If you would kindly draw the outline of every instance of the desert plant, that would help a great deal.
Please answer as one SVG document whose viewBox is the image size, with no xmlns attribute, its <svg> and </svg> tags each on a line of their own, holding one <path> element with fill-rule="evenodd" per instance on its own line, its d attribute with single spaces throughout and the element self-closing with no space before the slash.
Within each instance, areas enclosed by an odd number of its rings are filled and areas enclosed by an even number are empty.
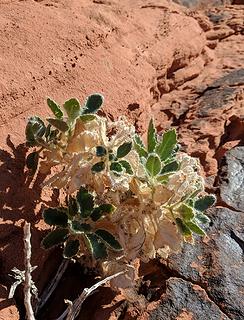
<svg viewBox="0 0 244 320">
<path fill-rule="evenodd" d="M 203 212 L 215 203 L 215 196 L 204 194 L 204 181 L 200 174 L 200 166 L 198 160 L 187 155 L 180 150 L 175 129 L 168 130 L 161 137 L 157 134 L 153 120 L 150 121 L 147 133 L 147 141 L 145 145 L 133 126 L 123 116 L 114 122 L 96 114 L 103 102 L 103 97 L 98 94 L 89 96 L 82 108 L 77 99 L 71 99 L 65 102 L 62 108 L 50 98 L 47 102 L 55 117 L 44 121 L 36 116 L 29 119 L 26 129 L 27 144 L 36 149 L 27 156 L 27 166 L 33 173 L 37 170 L 51 174 L 43 185 L 59 189 L 63 188 L 66 193 L 66 203 L 59 208 L 47 208 L 43 215 L 45 221 L 55 228 L 42 240 L 42 245 L 47 248 L 64 243 L 64 257 L 71 258 L 87 255 L 98 262 L 106 274 L 114 273 L 129 265 L 136 258 L 147 261 L 156 257 L 166 257 L 170 252 L 179 250 L 184 241 L 194 243 L 194 234 L 204 236 L 205 232 L 202 226 L 210 221 Z M 121 281 L 117 282 L 117 286 L 123 285 Z M 51 170 L 56 167 L 55 173 Z"/>
</svg>

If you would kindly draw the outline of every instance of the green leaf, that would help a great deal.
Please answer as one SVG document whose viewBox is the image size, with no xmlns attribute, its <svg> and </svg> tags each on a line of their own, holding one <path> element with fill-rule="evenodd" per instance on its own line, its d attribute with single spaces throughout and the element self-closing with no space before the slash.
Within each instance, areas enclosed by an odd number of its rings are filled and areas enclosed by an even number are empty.
<svg viewBox="0 0 244 320">
<path fill-rule="evenodd" d="M 66 132 L 69 128 L 68 124 L 64 121 L 60 119 L 47 118 L 46 120 L 53 126 L 59 130 L 59 131 Z"/>
<path fill-rule="evenodd" d="M 199 235 L 200 235 L 204 236 L 205 234 L 204 230 L 203 230 L 196 224 L 190 221 L 185 221 L 186 225 L 190 228 L 190 230 Z"/>
<path fill-rule="evenodd" d="M 159 157 L 155 154 L 150 154 L 148 158 L 147 157 L 146 165 L 145 165 L 147 170 L 152 177 L 156 176 L 161 170 L 161 162 Z"/>
<path fill-rule="evenodd" d="M 43 218 L 46 223 L 50 225 L 58 226 L 63 227 L 67 227 L 68 222 L 68 218 L 67 214 L 63 211 L 59 210 L 56 208 L 47 208 L 49 209 L 45 209 L 43 213 Z"/>
<path fill-rule="evenodd" d="M 176 161 L 174 161 L 169 163 L 163 167 L 160 174 L 166 174 L 164 173 L 174 172 L 178 170 L 179 168 L 179 163 Z"/>
<path fill-rule="evenodd" d="M 76 197 L 78 204 L 80 208 L 80 213 L 82 218 L 88 218 L 91 213 L 94 207 L 94 198 L 85 188 L 81 187 L 78 192 Z"/>
<path fill-rule="evenodd" d="M 118 147 L 117 152 L 117 158 L 122 158 L 126 156 L 131 150 L 132 148 L 132 142 L 126 142 L 124 143 L 120 146 Z"/>
<path fill-rule="evenodd" d="M 91 216 L 90 216 L 93 221 L 96 221 L 103 217 L 107 214 L 109 214 L 113 213 L 116 208 L 116 207 L 111 204 L 103 204 L 95 208 L 91 214 Z"/>
<path fill-rule="evenodd" d="M 98 162 L 93 165 L 91 169 L 94 173 L 97 173 L 103 171 L 105 168 L 105 164 L 102 160 L 101 162 Z"/>
<path fill-rule="evenodd" d="M 98 157 L 102 157 L 106 155 L 107 153 L 107 151 L 105 147 L 101 146 L 97 146 L 96 149 L 96 154 Z"/>
<path fill-rule="evenodd" d="M 200 213 L 197 213 L 195 218 L 196 218 L 197 221 L 199 221 L 199 223 L 204 224 L 206 224 L 210 223 L 211 219 L 210 221 L 209 217 L 204 214 Z"/>
<path fill-rule="evenodd" d="M 121 164 L 124 169 L 125 169 L 126 173 L 132 175 L 133 173 L 132 167 L 131 166 L 129 162 L 125 160 L 121 160 L 120 162 L 119 160 L 119 164 Z"/>
<path fill-rule="evenodd" d="M 83 236 L 87 239 L 88 245 L 88 246 L 92 254 L 95 259 L 103 259 L 108 257 L 106 247 L 101 241 L 97 235 L 93 234 L 86 234 Z"/>
<path fill-rule="evenodd" d="M 48 139 L 50 138 L 51 130 L 51 124 L 48 124 L 46 128 L 45 134 L 45 138 L 49 138 Z"/>
<path fill-rule="evenodd" d="M 182 220 L 183 219 L 177 218 L 176 219 L 176 223 L 179 230 L 184 237 L 189 237 L 193 234 L 192 233 L 190 229 Z"/>
<path fill-rule="evenodd" d="M 172 174 L 165 174 L 163 175 L 159 175 L 156 177 L 157 181 L 161 183 L 162 184 L 167 184 L 167 183 L 169 179 L 169 176 Z"/>
<path fill-rule="evenodd" d="M 93 94 L 88 97 L 85 104 L 85 107 L 82 113 L 84 114 L 95 113 L 102 106 L 104 99 L 102 95 L 97 93 L 95 94 Z"/>
<path fill-rule="evenodd" d="M 123 169 L 122 165 L 118 162 L 112 162 L 110 166 L 110 170 L 111 170 L 117 173 L 121 173 L 123 170 Z"/>
<path fill-rule="evenodd" d="M 194 206 L 195 209 L 199 211 L 203 212 L 209 208 L 210 207 L 214 205 L 216 201 L 216 197 L 213 195 L 209 195 L 202 197 L 195 201 Z"/>
<path fill-rule="evenodd" d="M 27 168 L 32 170 L 32 174 L 34 174 L 37 169 L 39 160 L 39 153 L 37 152 L 33 152 L 29 154 L 26 159 L 26 164 Z"/>
<path fill-rule="evenodd" d="M 194 213 L 193 208 L 190 207 L 183 203 L 177 210 L 180 214 L 183 219 L 183 220 L 187 221 L 185 220 L 192 220 L 190 219 L 194 218 Z"/>
<path fill-rule="evenodd" d="M 137 152 L 140 157 L 142 157 L 147 158 L 148 154 L 142 141 L 139 135 L 136 134 L 134 138 L 134 148 Z"/>
<path fill-rule="evenodd" d="M 80 118 L 81 121 L 85 122 L 89 122 L 96 119 L 97 118 L 96 115 L 88 114 L 84 114 L 86 115 L 81 115 Z"/>
<path fill-rule="evenodd" d="M 116 251 L 118 251 L 122 250 L 122 248 L 118 241 L 116 239 L 112 234 L 105 230 L 100 229 L 98 230 L 94 233 L 112 249 Z"/>
<path fill-rule="evenodd" d="M 63 106 L 67 114 L 70 121 L 73 122 L 74 122 L 75 119 L 81 115 L 81 109 L 80 104 L 78 100 L 74 98 L 71 99 L 65 102 Z"/>
<path fill-rule="evenodd" d="M 27 143 L 31 146 L 34 146 L 38 144 L 36 140 L 37 138 L 41 138 L 45 133 L 46 129 L 44 122 L 38 117 L 36 116 L 32 116 L 34 117 L 29 118 L 26 128 L 25 132 L 26 138 Z"/>
<path fill-rule="evenodd" d="M 80 247 L 80 243 L 79 240 L 75 239 L 77 240 L 68 240 L 65 244 L 64 250 L 63 254 L 64 258 L 71 258 L 75 256 L 78 252 Z"/>
<path fill-rule="evenodd" d="M 72 231 L 75 233 L 83 233 L 90 232 L 91 230 L 91 226 L 89 224 L 85 223 L 81 223 L 78 221 L 72 221 L 71 226 Z"/>
<path fill-rule="evenodd" d="M 164 133 L 161 141 L 156 148 L 156 151 L 162 161 L 163 161 L 170 157 L 176 145 L 177 141 L 176 131 L 175 128 Z"/>
<path fill-rule="evenodd" d="M 55 101 L 50 99 L 51 98 L 47 98 L 47 103 L 49 107 L 57 119 L 62 119 L 63 117 L 63 113 L 60 108 L 60 107 Z"/>
<path fill-rule="evenodd" d="M 148 131 L 147 136 L 148 148 L 148 152 L 151 153 L 154 151 L 157 143 L 157 135 L 153 119 L 151 119 L 149 123 Z"/>
<path fill-rule="evenodd" d="M 73 217 L 77 215 L 79 212 L 78 203 L 77 205 L 77 200 L 75 198 L 71 197 L 70 197 L 68 205 L 68 215 L 69 217 Z"/>
<path fill-rule="evenodd" d="M 41 243 L 43 248 L 48 249 L 61 243 L 65 242 L 66 238 L 67 239 L 69 232 L 69 230 L 67 229 L 57 229 L 53 231 L 52 231 L 43 239 Z"/>
</svg>

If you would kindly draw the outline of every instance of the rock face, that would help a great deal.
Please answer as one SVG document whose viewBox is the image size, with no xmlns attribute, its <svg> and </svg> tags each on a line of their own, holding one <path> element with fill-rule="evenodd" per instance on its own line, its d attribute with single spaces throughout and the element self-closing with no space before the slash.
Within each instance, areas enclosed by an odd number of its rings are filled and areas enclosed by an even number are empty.
<svg viewBox="0 0 244 320">
<path fill-rule="evenodd" d="M 221 182 L 220 193 L 221 199 L 227 203 L 230 206 L 236 209 L 236 210 L 244 212 L 244 147 L 237 147 L 227 152 L 222 161 L 221 169 L 219 174 L 220 184 Z"/>
<path fill-rule="evenodd" d="M 40 242 L 47 229 L 41 218 L 41 212 L 44 206 L 55 206 L 58 194 L 39 188 L 43 178 L 40 174 L 32 183 L 24 165 L 27 150 L 24 144 L 24 131 L 27 118 L 34 114 L 45 116 L 49 113 L 45 103 L 45 97 L 50 96 L 61 103 L 72 96 L 81 100 L 93 92 L 104 93 L 106 103 L 104 111 L 111 119 L 125 114 L 139 131 L 144 133 L 150 117 L 154 116 L 159 132 L 172 127 L 177 128 L 182 149 L 199 158 L 205 174 L 212 181 L 218 181 L 219 203 L 229 208 L 218 208 L 211 212 L 212 225 L 207 229 L 209 237 L 197 243 L 195 247 L 185 245 L 183 251 L 156 266 L 150 265 L 148 275 L 140 290 L 147 301 L 145 312 L 136 306 L 130 306 L 106 287 L 84 305 L 82 319 L 178 319 L 214 319 L 243 319 L 243 240 L 243 170 L 244 117 L 243 94 L 244 84 L 243 61 L 243 6 L 212 7 L 225 1 L 208 1 L 209 6 L 206 12 L 192 10 L 167 0 L 146 1 L 142 0 L 98 0 L 68 1 L 44 0 L 12 1 L 2 0 L 0 6 L 0 147 L 0 231 L 1 263 L 0 320 L 24 318 L 22 296 L 17 292 L 13 300 L 7 300 L 8 290 L 12 282 L 8 275 L 13 266 L 23 270 L 23 222 L 27 219 L 32 225 L 32 264 L 38 266 L 33 275 L 40 292 L 53 275 L 60 261 L 60 255 L 40 250 Z M 64 280 L 61 290 L 64 296 L 56 295 L 53 299 L 55 307 L 65 298 L 75 299 L 73 288 Z M 59 314 L 51 303 L 40 319 L 48 320 Z M 177 1 L 189 7 L 202 7 L 203 1 Z M 81 288 L 78 271 L 72 274 L 77 294 Z"/>
<path fill-rule="evenodd" d="M 162 295 L 160 303 L 155 310 L 150 313 L 149 320 L 159 320 L 163 319 L 174 320 L 194 319 L 203 320 L 207 319 L 216 320 L 225 320 L 229 319 L 226 315 L 222 313 L 218 307 L 210 300 L 204 289 L 197 285 L 188 282 L 182 279 L 174 278 L 172 277 L 167 281 L 165 294 Z"/>
</svg>

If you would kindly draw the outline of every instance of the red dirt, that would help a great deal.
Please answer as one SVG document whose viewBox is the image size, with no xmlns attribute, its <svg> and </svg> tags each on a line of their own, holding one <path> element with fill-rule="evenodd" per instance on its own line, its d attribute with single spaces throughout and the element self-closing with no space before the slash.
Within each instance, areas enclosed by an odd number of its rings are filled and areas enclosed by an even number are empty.
<svg viewBox="0 0 244 320">
<path fill-rule="evenodd" d="M 204 13 L 192 11 L 166 0 L 156 0 L 151 2 L 143 0 L 80 0 L 37 0 L 2 0 L 0 4 L 0 131 L 0 172 L 1 176 L 0 189 L 1 216 L 0 221 L 1 268 L 0 319 L 14 320 L 19 318 L 14 302 L 6 300 L 10 282 L 7 275 L 13 266 L 23 270 L 23 259 L 22 228 L 24 220 L 31 221 L 32 227 L 33 265 L 39 266 L 33 275 L 38 286 L 41 291 L 56 260 L 48 253 L 39 248 L 40 240 L 47 227 L 41 220 L 41 207 L 46 204 L 54 205 L 58 196 L 38 187 L 42 177 L 38 177 L 37 182 L 32 187 L 24 167 L 24 159 L 26 152 L 24 144 L 24 131 L 27 118 L 34 114 L 45 116 L 49 112 L 44 99 L 49 96 L 61 103 L 71 97 L 77 97 L 82 101 L 89 93 L 100 92 L 106 97 L 104 111 L 112 118 L 122 114 L 127 115 L 141 133 L 145 132 L 149 117 L 154 116 L 159 132 L 173 125 L 178 129 L 181 142 L 185 150 L 201 159 L 206 175 L 215 175 L 217 171 L 217 160 L 213 158 L 220 144 L 220 140 L 225 131 L 224 124 L 231 116 L 243 114 L 242 95 L 238 98 L 223 111 L 216 109 L 208 113 L 207 120 L 198 117 L 198 102 L 199 92 L 228 71 L 243 67 L 243 39 L 240 31 L 242 27 L 243 11 L 240 6 L 213 9 L 217 14 L 224 13 L 227 17 L 218 27 L 214 27 Z"/>
</svg>

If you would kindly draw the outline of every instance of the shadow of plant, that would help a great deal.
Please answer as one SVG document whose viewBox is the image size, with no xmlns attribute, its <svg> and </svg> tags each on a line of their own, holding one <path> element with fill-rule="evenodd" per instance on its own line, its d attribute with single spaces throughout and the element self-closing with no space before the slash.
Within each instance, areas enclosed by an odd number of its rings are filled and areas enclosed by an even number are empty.
<svg viewBox="0 0 244 320">
<path fill-rule="evenodd" d="M 13 282 L 8 275 L 13 266 L 23 271 L 24 267 L 23 240 L 23 225 L 25 220 L 31 223 L 31 230 L 32 236 L 31 240 L 32 246 L 32 265 L 41 266 L 33 272 L 34 279 L 41 288 L 47 276 L 41 267 L 51 252 L 45 252 L 40 247 L 40 242 L 46 232 L 44 227 L 37 228 L 37 225 L 40 221 L 42 208 L 45 206 L 57 206 L 59 193 L 56 191 L 52 192 L 46 200 L 42 198 L 42 189 L 40 185 L 45 180 L 45 175 L 37 174 L 34 181 L 25 166 L 25 160 L 28 149 L 23 143 L 15 146 L 11 140 L 9 135 L 6 140 L 6 144 L 9 148 L 9 152 L 0 148 L 0 245 L 1 249 L 0 262 L 0 284 L 9 287 Z M 0 296 L 0 300 L 7 298 L 8 293 L 1 289 Z M 0 303 L 0 310 L 7 306 L 6 300 Z M 15 296 L 16 302 L 19 298 Z"/>
</svg>

